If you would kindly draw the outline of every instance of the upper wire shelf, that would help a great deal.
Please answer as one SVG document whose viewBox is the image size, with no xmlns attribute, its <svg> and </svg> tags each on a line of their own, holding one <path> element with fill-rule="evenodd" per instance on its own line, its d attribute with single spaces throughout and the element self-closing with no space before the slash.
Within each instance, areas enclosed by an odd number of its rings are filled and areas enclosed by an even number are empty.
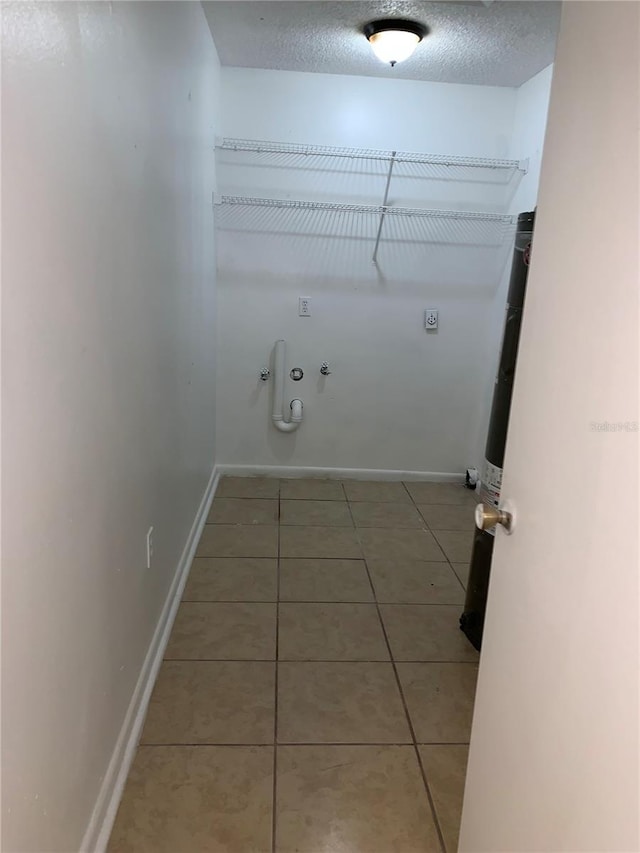
<svg viewBox="0 0 640 853">
<path fill-rule="evenodd" d="M 313 145 L 233 138 L 225 138 L 215 145 L 217 149 L 258 153 L 289 154 L 341 158 L 361 160 L 394 161 L 398 163 L 408 163 L 460 167 L 496 169 L 527 172 L 527 161 L 419 153 L 361 148 L 353 148 Z"/>
</svg>

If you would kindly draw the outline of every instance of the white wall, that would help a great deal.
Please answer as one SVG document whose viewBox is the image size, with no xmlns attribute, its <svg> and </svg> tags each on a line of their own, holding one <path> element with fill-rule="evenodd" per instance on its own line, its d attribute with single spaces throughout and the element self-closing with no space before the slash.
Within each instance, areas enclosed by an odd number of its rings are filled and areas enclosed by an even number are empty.
<svg viewBox="0 0 640 853">
<path fill-rule="evenodd" d="M 20 3 L 3 4 L 2 40 L 3 501 L 3 851 L 71 851 L 80 846 L 144 658 L 212 468 L 214 453 L 214 262 L 211 199 L 214 176 L 211 142 L 215 132 L 218 62 L 200 3 Z M 145 533 L 151 524 L 156 529 L 153 569 L 145 567 Z"/>
<path fill-rule="evenodd" d="M 533 210 L 537 202 L 541 165 L 553 71 L 553 65 L 550 65 L 521 86 L 517 92 L 516 106 L 513 129 L 510 146 L 510 156 L 529 157 L 528 173 L 523 179 L 518 188 L 511 205 L 512 212 Z"/>
<path fill-rule="evenodd" d="M 502 87 L 486 87 L 350 76 L 225 67 L 222 71 L 223 133 L 227 136 L 268 139 L 315 144 L 386 148 L 472 156 L 508 157 L 517 91 Z M 464 133 L 471 126 L 474 133 Z"/>
<path fill-rule="evenodd" d="M 518 89 L 509 156 L 515 158 L 529 158 L 527 174 L 521 180 L 509 205 L 509 211 L 513 214 L 534 210 L 536 206 L 553 70 L 552 64 L 537 74 Z M 511 256 L 504 269 L 500 284 L 493 296 L 485 339 L 486 347 L 483 359 L 487 367 L 485 390 L 481 397 L 477 415 L 474 419 L 476 429 L 471 456 L 480 471 L 485 453 L 485 447 L 495 380 L 499 360 L 511 268 Z"/>
<path fill-rule="evenodd" d="M 382 243 L 378 269 L 370 263 L 377 221 L 358 216 L 344 222 L 341 233 L 350 239 L 336 239 L 335 217 L 223 208 L 218 213 L 219 326 L 218 415 L 219 461 L 234 465 L 407 470 L 442 473 L 463 472 L 474 444 L 479 399 L 486 385 L 486 368 L 477 355 L 484 354 L 491 307 L 508 254 L 508 242 L 489 248 L 468 245 L 452 225 L 418 225 L 415 221 L 387 222 L 384 233 L 396 238 Z M 510 155 L 517 91 L 510 89 L 246 69 L 224 68 L 222 74 L 224 136 L 500 158 Z M 322 162 L 317 172 L 297 158 L 274 158 L 260 163 L 223 151 L 219 156 L 221 190 L 235 194 L 381 203 L 385 179 L 385 166 L 350 164 L 336 175 L 335 161 Z M 404 169 L 404 179 L 393 183 L 393 203 L 505 211 L 517 187 L 517 179 L 501 184 L 502 174 L 479 173 L 470 181 L 452 181 L 450 170 Z M 257 382 L 258 369 L 268 361 L 273 342 L 283 336 L 289 343 L 288 367 L 300 365 L 307 373 L 302 383 L 288 383 L 287 397 L 300 396 L 305 404 L 305 422 L 295 435 L 280 435 L 269 425 L 270 385 Z M 422 324 L 424 308 L 440 310 L 440 330 L 427 335 Z M 297 318 L 297 298 L 310 295 L 314 312 L 311 318 Z M 333 374 L 324 381 L 318 373 L 321 361 L 330 360 Z"/>
</svg>

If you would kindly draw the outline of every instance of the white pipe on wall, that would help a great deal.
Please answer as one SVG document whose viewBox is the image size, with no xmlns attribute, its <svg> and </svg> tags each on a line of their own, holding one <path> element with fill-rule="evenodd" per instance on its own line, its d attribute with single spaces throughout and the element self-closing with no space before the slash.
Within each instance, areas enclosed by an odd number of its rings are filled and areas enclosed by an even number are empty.
<svg viewBox="0 0 640 853">
<path fill-rule="evenodd" d="M 286 354 L 286 343 L 283 339 L 276 341 L 274 356 L 274 391 L 273 396 L 272 419 L 274 426 L 282 432 L 292 432 L 296 430 L 302 421 L 303 415 L 303 403 L 298 399 L 292 400 L 290 404 L 291 416 L 289 422 L 284 419 L 285 360 Z"/>
<path fill-rule="evenodd" d="M 274 386 L 272 416 L 274 423 L 283 420 L 284 375 L 285 371 L 286 344 L 284 340 L 279 340 L 275 342 L 274 359 Z"/>
</svg>

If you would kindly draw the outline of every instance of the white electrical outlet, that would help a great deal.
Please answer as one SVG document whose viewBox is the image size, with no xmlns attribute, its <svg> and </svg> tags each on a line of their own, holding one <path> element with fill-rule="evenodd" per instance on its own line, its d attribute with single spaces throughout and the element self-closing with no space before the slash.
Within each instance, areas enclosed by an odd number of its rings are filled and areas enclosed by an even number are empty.
<svg viewBox="0 0 640 853">
<path fill-rule="evenodd" d="M 298 312 L 300 317 L 304 317 L 311 316 L 311 297 L 299 297 Z"/>
<path fill-rule="evenodd" d="M 434 309 L 425 309 L 425 330 L 436 330 L 438 327 L 438 311 Z"/>
<path fill-rule="evenodd" d="M 154 551 L 153 542 L 153 534 L 154 530 L 153 526 L 148 529 L 146 540 L 146 547 L 147 569 L 151 568 L 151 565 Z"/>
</svg>

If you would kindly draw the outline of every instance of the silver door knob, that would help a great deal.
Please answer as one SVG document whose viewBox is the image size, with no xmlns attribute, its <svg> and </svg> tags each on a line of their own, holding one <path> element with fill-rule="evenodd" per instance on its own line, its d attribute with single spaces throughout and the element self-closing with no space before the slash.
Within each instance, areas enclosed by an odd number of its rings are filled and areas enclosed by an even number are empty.
<svg viewBox="0 0 640 853">
<path fill-rule="evenodd" d="M 475 523 L 477 528 L 481 530 L 486 530 L 499 524 L 505 528 L 506 532 L 511 532 L 513 520 L 513 517 L 511 513 L 487 504 L 479 503 L 475 509 Z"/>
</svg>

